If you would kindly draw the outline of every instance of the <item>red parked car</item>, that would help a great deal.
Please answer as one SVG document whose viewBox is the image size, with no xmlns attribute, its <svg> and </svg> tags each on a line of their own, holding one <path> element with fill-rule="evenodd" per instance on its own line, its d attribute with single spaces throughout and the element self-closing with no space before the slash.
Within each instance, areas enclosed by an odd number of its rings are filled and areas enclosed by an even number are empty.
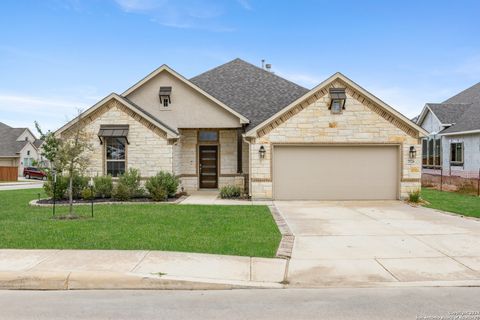
<svg viewBox="0 0 480 320">
<path fill-rule="evenodd" d="M 27 179 L 35 178 L 45 180 L 47 180 L 47 175 L 45 172 L 38 168 L 34 167 L 25 167 L 23 171 L 23 176 Z"/>
</svg>

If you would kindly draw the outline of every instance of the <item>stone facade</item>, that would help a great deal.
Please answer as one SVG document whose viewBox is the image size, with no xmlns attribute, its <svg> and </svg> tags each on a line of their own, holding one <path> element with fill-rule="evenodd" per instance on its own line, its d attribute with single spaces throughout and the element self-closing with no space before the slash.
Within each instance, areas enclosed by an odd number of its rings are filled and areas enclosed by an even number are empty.
<svg viewBox="0 0 480 320">
<path fill-rule="evenodd" d="M 341 114 L 332 114 L 328 108 L 330 100 L 327 94 L 311 101 L 300 111 L 262 136 L 252 139 L 250 148 L 251 156 L 251 194 L 254 199 L 269 199 L 273 197 L 271 150 L 272 144 L 300 144 L 304 143 L 321 144 L 395 144 L 400 146 L 401 161 L 400 194 L 401 198 L 407 197 L 409 192 L 420 188 L 421 171 L 420 173 L 421 161 L 420 152 L 421 148 L 418 137 L 411 136 L 367 105 L 354 98 L 351 90 L 347 90 L 347 98 L 345 108 Z M 414 160 L 409 159 L 409 146 L 414 146 L 418 153 Z M 266 151 L 265 158 L 261 160 L 258 151 L 263 144 Z"/>
<path fill-rule="evenodd" d="M 84 127 L 87 134 L 89 135 L 92 148 L 90 152 L 90 164 L 87 170 L 90 174 L 97 175 L 102 175 L 106 174 L 105 150 L 105 144 L 100 144 L 100 140 L 97 136 L 101 125 L 110 124 L 129 124 L 128 143 L 126 147 L 126 169 L 130 168 L 134 168 L 138 169 L 143 177 L 149 177 L 154 175 L 161 170 L 172 172 L 172 146 L 168 141 L 165 136 L 159 134 L 159 131 L 148 128 L 138 115 L 132 116 L 126 108 L 119 102 L 112 100 L 100 108 L 95 115 L 84 119 Z M 64 133 L 68 136 L 68 132 Z"/>
<path fill-rule="evenodd" d="M 243 188 L 244 184 L 244 176 L 237 173 L 237 134 L 236 130 L 232 129 L 219 130 L 219 141 L 212 143 L 202 143 L 198 141 L 198 129 L 182 129 L 180 132 L 180 137 L 174 148 L 177 152 L 174 151 L 174 160 L 175 174 L 180 177 L 181 185 L 185 191 L 190 192 L 198 190 L 199 186 L 198 157 L 198 149 L 199 145 L 218 145 L 218 151 L 219 157 L 218 164 L 219 168 L 218 185 L 220 188 L 226 185 L 236 185 Z M 248 153 L 243 155 L 244 160 L 246 156 L 248 161 Z"/>
</svg>

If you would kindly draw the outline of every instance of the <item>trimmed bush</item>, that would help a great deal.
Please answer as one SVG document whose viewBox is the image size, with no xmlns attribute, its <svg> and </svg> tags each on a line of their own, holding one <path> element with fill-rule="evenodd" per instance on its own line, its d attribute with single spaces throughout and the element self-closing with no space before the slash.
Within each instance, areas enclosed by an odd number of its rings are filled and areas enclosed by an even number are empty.
<svg viewBox="0 0 480 320">
<path fill-rule="evenodd" d="M 112 196 L 115 199 L 121 201 L 126 201 L 130 200 L 131 196 L 128 188 L 125 184 L 117 183 L 114 187 L 113 189 Z"/>
<path fill-rule="evenodd" d="M 146 183 L 145 186 L 153 200 L 158 201 L 165 201 L 168 197 L 172 197 L 175 195 L 178 188 L 179 182 L 178 178 L 172 174 L 164 171 L 160 171 L 157 175 L 149 178 Z"/>
<path fill-rule="evenodd" d="M 170 173 L 165 171 L 160 171 L 154 176 L 149 178 L 145 185 L 150 194 L 152 195 L 151 189 L 154 193 L 154 190 L 160 188 L 164 189 L 167 194 L 167 197 L 173 197 L 176 193 L 179 185 L 179 181 L 177 177 Z"/>
<path fill-rule="evenodd" d="M 241 191 L 240 187 L 232 185 L 228 185 L 226 186 L 225 186 L 220 189 L 220 196 L 222 199 L 226 199 L 239 198 L 241 195 Z"/>
<path fill-rule="evenodd" d="M 94 197 L 95 191 L 91 192 L 93 191 L 89 188 L 84 188 L 82 191 L 82 199 L 85 200 L 92 200 Z"/>
<path fill-rule="evenodd" d="M 141 186 L 141 178 L 139 170 L 134 168 L 130 168 L 129 170 L 119 177 L 118 184 L 116 185 L 121 185 L 125 187 L 126 188 L 129 195 L 129 197 L 139 197 L 143 196 L 144 192 L 144 190 Z"/>
<path fill-rule="evenodd" d="M 55 199 L 58 200 L 66 199 L 67 197 L 68 179 L 65 177 L 61 175 L 57 175 L 57 180 L 55 188 Z M 44 183 L 43 187 L 46 194 L 51 198 L 53 198 L 53 178 L 50 174 L 48 177 L 48 181 Z"/>
<path fill-rule="evenodd" d="M 410 202 L 417 203 L 420 201 L 420 190 L 415 191 L 411 192 L 408 193 L 409 199 Z"/>
<path fill-rule="evenodd" d="M 108 176 L 98 176 L 94 178 L 95 189 L 95 193 L 97 197 L 104 198 L 110 198 L 112 194 L 113 186 L 112 176 L 110 175 L 106 175 Z"/>
</svg>

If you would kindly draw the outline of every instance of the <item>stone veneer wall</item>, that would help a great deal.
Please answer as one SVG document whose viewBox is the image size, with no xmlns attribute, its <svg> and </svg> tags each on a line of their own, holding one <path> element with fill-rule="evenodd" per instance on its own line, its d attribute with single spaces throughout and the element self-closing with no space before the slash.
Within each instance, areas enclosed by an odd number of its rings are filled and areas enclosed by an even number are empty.
<svg viewBox="0 0 480 320">
<path fill-rule="evenodd" d="M 172 172 L 172 145 L 169 144 L 165 136 L 159 135 L 159 131 L 154 131 L 146 127 L 144 123 L 141 124 L 139 115 L 130 115 L 131 111 L 116 101 L 110 101 L 100 108 L 95 115 L 85 119 L 85 130 L 90 137 L 91 144 L 93 148 L 90 157 L 90 164 L 87 170 L 92 174 L 97 175 L 101 175 L 106 174 L 105 163 L 105 145 L 101 144 L 97 135 L 101 124 L 129 124 L 129 130 L 128 139 L 129 143 L 126 147 L 126 169 L 130 168 L 134 168 L 138 169 L 143 177 L 149 177 L 154 175 L 161 170 Z"/>
<path fill-rule="evenodd" d="M 298 113 L 263 136 L 252 140 L 250 149 L 251 155 L 251 192 L 252 198 L 261 199 L 271 199 L 273 194 L 271 162 L 271 145 L 285 143 L 317 143 L 321 144 L 350 143 L 389 143 L 401 145 L 401 172 L 400 195 L 401 199 L 407 197 L 409 192 L 420 188 L 421 145 L 418 138 L 412 137 L 348 94 L 345 109 L 342 114 L 332 114 L 328 108 L 330 101 L 329 96 L 324 96 L 311 103 Z M 417 151 L 417 157 L 413 161 L 409 159 L 409 146 L 414 146 Z M 266 154 L 264 159 L 260 159 L 258 150 L 262 144 L 266 148 Z"/>
</svg>

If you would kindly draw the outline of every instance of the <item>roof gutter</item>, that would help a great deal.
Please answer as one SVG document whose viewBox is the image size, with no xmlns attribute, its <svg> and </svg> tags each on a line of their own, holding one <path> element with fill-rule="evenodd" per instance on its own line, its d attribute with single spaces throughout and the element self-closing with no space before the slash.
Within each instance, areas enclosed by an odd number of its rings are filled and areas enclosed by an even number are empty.
<svg viewBox="0 0 480 320">
<path fill-rule="evenodd" d="M 441 133 L 438 135 L 445 136 L 454 135 L 458 135 L 471 134 L 480 133 L 480 129 L 476 129 L 474 130 L 463 131 L 448 133 Z"/>
</svg>

